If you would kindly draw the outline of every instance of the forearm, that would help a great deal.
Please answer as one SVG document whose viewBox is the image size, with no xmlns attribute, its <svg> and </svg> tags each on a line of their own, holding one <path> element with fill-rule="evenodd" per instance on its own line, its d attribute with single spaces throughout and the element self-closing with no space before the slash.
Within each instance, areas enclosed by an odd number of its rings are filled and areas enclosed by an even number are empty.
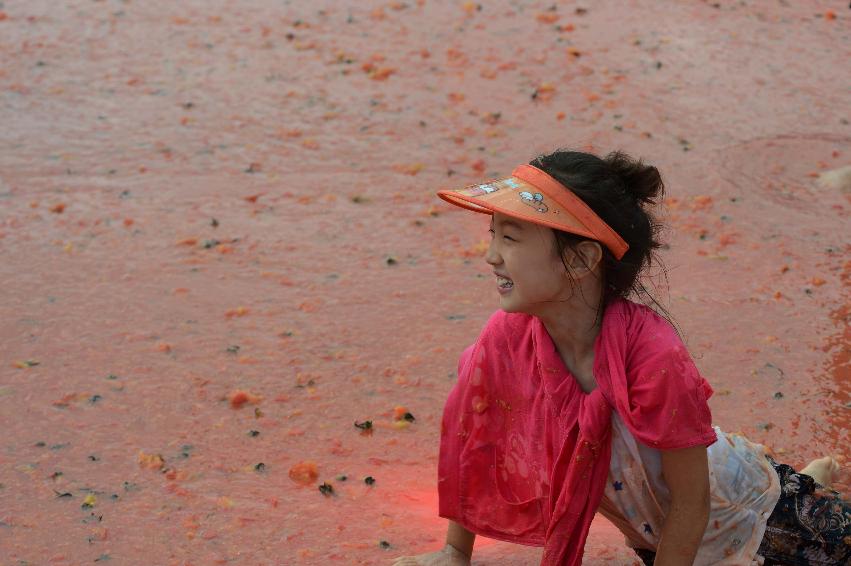
<svg viewBox="0 0 851 566">
<path fill-rule="evenodd" d="M 450 545 L 469 558 L 472 556 L 473 545 L 476 535 L 450 519 L 447 533 L 446 544 Z"/>
<path fill-rule="evenodd" d="M 663 525 L 655 561 L 655 566 L 689 566 L 693 564 L 708 523 L 709 515 L 709 505 L 707 501 L 705 504 L 672 505 Z"/>
</svg>

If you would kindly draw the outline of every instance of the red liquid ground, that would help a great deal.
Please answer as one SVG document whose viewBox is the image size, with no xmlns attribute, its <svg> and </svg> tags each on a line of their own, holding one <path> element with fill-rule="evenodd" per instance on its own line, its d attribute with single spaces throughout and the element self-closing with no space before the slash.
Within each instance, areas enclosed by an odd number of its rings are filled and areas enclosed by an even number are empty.
<svg viewBox="0 0 851 566">
<path fill-rule="evenodd" d="M 482 2 L 311 3 L 36 0 L 0 6 L 0 452 L 0 555 L 4 564 L 85 564 L 108 556 L 112 564 L 389 564 L 393 557 L 440 547 L 446 522 L 436 516 L 436 467 L 440 416 L 459 355 L 497 305 L 496 286 L 482 257 L 488 219 L 444 205 L 433 191 L 507 173 L 519 163 L 560 146 L 627 151 L 658 166 L 666 179 L 667 283 L 657 293 L 677 320 L 698 365 L 717 390 L 711 404 L 717 425 L 768 445 L 778 458 L 798 467 L 827 452 L 849 457 L 849 194 L 817 186 L 818 173 L 851 163 L 848 13 L 825 14 L 818 2 L 588 2 L 582 14 L 574 3 Z M 605 522 L 596 522 L 588 546 L 587 564 L 631 563 L 619 534 Z M 541 551 L 479 539 L 474 564 L 536 564 Z M 416 420 L 393 419 L 402 405 Z"/>
</svg>

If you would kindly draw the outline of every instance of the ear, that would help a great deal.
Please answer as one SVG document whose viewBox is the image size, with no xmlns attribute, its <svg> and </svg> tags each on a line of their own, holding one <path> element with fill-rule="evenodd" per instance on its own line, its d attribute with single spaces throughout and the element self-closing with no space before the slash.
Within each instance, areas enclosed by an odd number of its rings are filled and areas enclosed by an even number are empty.
<svg viewBox="0 0 851 566">
<path fill-rule="evenodd" d="M 580 278 L 594 272 L 601 261 L 603 256 L 602 249 L 598 241 L 586 240 L 579 243 L 575 246 L 575 250 L 565 250 L 570 255 L 566 259 L 571 270 L 575 277 Z"/>
</svg>

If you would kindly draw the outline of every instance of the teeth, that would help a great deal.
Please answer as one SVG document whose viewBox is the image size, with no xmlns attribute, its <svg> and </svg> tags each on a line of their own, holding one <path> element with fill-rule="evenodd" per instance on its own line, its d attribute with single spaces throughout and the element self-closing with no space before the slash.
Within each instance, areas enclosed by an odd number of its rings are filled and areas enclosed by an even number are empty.
<svg viewBox="0 0 851 566">
<path fill-rule="evenodd" d="M 499 276 L 497 276 L 497 282 L 499 287 L 502 288 L 509 288 L 513 287 L 513 283 L 514 282 L 509 279 Z"/>
</svg>

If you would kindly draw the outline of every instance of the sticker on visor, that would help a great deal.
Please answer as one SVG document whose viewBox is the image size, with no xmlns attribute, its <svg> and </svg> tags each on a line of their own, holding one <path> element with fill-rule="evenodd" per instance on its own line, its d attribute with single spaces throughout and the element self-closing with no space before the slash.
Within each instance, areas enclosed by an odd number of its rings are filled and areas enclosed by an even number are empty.
<svg viewBox="0 0 851 566">
<path fill-rule="evenodd" d="M 499 190 L 499 187 L 495 186 L 491 184 L 481 184 L 474 187 L 469 188 L 466 192 L 468 196 L 479 196 L 487 194 L 490 194 Z"/>
<path fill-rule="evenodd" d="M 520 200 L 526 204 L 534 208 L 538 213 L 545 213 L 549 210 L 547 205 L 543 201 L 544 196 L 539 193 L 532 193 L 525 191 L 519 193 Z"/>
<path fill-rule="evenodd" d="M 468 196 L 473 197 L 491 194 L 504 188 L 517 189 L 522 187 L 513 179 L 509 178 L 473 186 L 463 190 L 462 192 Z"/>
</svg>

